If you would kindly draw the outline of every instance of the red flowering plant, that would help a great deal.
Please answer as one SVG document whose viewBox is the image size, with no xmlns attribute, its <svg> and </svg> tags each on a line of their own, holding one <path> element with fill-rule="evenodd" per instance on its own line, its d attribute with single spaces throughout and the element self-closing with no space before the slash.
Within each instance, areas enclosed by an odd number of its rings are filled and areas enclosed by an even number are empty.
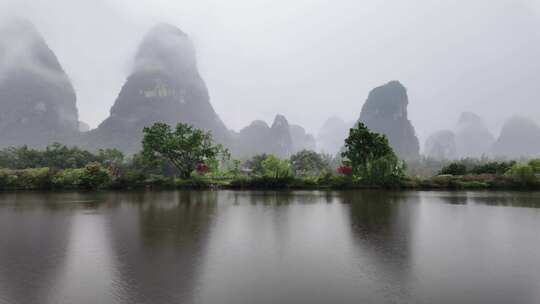
<svg viewBox="0 0 540 304">
<path fill-rule="evenodd" d="M 198 163 L 200 164 L 197 164 L 195 169 L 197 173 L 202 174 L 204 174 L 208 172 L 209 170 L 209 166 L 203 163 Z"/>
<path fill-rule="evenodd" d="M 343 165 L 337 168 L 337 173 L 340 174 L 347 176 L 351 176 L 353 172 L 353 170 L 351 166 Z"/>
</svg>

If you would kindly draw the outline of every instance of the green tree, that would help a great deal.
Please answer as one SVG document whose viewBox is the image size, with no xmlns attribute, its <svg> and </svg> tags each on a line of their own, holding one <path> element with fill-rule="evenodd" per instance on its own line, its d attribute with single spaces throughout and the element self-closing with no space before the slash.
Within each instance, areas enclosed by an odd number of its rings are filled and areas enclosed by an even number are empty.
<svg viewBox="0 0 540 304">
<path fill-rule="evenodd" d="M 528 164 L 531 168 L 535 174 L 540 174 L 540 159 L 533 159 L 529 161 Z"/>
<path fill-rule="evenodd" d="M 4 168 L 17 169 L 35 168 L 40 167 L 45 167 L 43 164 L 43 157 L 41 152 L 34 149 L 32 149 L 27 146 L 20 147 L 12 147 L 6 148 L 0 151 L 0 167 Z"/>
<path fill-rule="evenodd" d="M 313 151 L 307 150 L 303 150 L 298 152 L 290 157 L 291 167 L 295 175 L 300 176 L 316 176 L 320 175 L 323 171 L 330 171 L 330 165 L 323 158 L 323 156 Z"/>
<path fill-rule="evenodd" d="M 376 133 L 370 131 L 363 123 L 359 122 L 356 127 L 351 129 L 348 137 L 345 141 L 345 149 L 341 156 L 346 159 L 346 161 L 350 163 L 354 173 L 361 176 L 366 174 L 369 164 L 378 159 L 391 155 L 395 155 L 390 145 L 386 136 Z"/>
<path fill-rule="evenodd" d="M 59 143 L 54 143 L 46 147 L 45 151 L 43 151 L 42 156 L 43 162 L 42 166 L 59 169 L 72 168 L 80 168 L 90 163 L 97 161 L 97 157 L 88 151 L 82 150 L 77 147 L 68 147 Z"/>
<path fill-rule="evenodd" d="M 98 153 L 96 157 L 99 162 L 103 165 L 107 166 L 111 166 L 118 167 L 123 164 L 124 160 L 124 154 L 120 151 L 116 149 L 99 149 Z"/>
<path fill-rule="evenodd" d="M 538 181 L 534 171 L 533 167 L 527 164 L 516 164 L 505 174 L 508 176 L 516 183 L 520 186 L 525 187 L 534 185 Z"/>
<path fill-rule="evenodd" d="M 375 185 L 388 186 L 392 186 L 399 185 L 400 181 L 405 175 L 405 167 L 404 163 L 397 158 L 394 154 L 390 154 L 369 162 L 364 177 L 367 182 Z"/>
<path fill-rule="evenodd" d="M 97 189 L 106 186 L 111 180 L 110 172 L 109 172 L 98 163 L 88 163 L 84 168 L 83 173 L 80 178 L 80 186 L 86 189 Z"/>
<path fill-rule="evenodd" d="M 254 156 L 245 163 L 246 167 L 250 169 L 253 174 L 258 175 L 264 175 L 264 169 L 262 164 L 264 160 L 268 159 L 268 154 L 260 154 Z"/>
<path fill-rule="evenodd" d="M 169 162 L 177 169 L 180 177 L 188 179 L 197 165 L 198 164 L 205 163 L 216 158 L 221 154 L 228 155 L 228 152 L 220 145 L 214 145 L 211 133 L 200 130 L 186 124 L 178 123 L 174 131 L 168 124 L 162 123 L 155 123 L 153 126 L 144 128 L 143 149 L 142 153 L 146 160 L 153 161 L 163 159 Z"/>
<path fill-rule="evenodd" d="M 285 160 L 281 160 L 274 155 L 269 155 L 262 163 L 263 170 L 265 176 L 275 179 L 279 179 L 288 178 L 291 176 L 291 170 L 289 162 Z"/>
</svg>

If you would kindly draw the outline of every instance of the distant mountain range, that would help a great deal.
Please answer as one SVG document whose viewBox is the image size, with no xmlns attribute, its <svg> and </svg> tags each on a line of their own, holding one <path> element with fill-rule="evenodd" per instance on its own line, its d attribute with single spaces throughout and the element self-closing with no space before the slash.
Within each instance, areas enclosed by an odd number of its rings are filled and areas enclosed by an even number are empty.
<svg viewBox="0 0 540 304">
<path fill-rule="evenodd" d="M 198 71 L 195 48 L 188 35 L 176 27 L 168 24 L 158 24 L 146 34 L 140 44 L 133 62 L 133 67 L 110 111 L 110 115 L 95 130 L 90 130 L 87 124 L 79 121 L 76 103 L 76 92 L 57 58 L 38 31 L 29 21 L 17 20 L 0 27 L 0 147 L 27 145 L 34 147 L 43 147 L 54 142 L 81 146 L 91 150 L 102 148 L 117 148 L 129 154 L 139 151 L 141 147 L 142 129 L 156 122 L 163 122 L 173 125 L 179 122 L 187 123 L 212 133 L 216 141 L 229 148 L 234 156 L 244 158 L 263 153 L 270 153 L 285 157 L 304 149 L 317 150 L 332 154 L 339 153 L 349 129 L 356 123 L 344 121 L 336 117 L 329 118 L 315 139 L 300 126 L 289 122 L 283 115 L 276 115 L 271 127 L 264 121 L 256 120 L 238 132 L 229 130 L 212 107 L 207 86 Z M 534 121 L 519 117 L 510 119 L 497 139 L 491 134 L 478 115 L 471 113 L 464 113 L 457 124 L 456 131 L 447 130 L 435 132 L 426 142 L 424 153 L 432 158 L 447 159 L 468 156 L 490 155 L 500 157 L 540 156 L 540 129 Z M 358 121 L 364 123 L 371 129 L 387 136 L 392 147 L 401 158 L 409 160 L 420 157 L 419 142 L 407 112 L 409 102 L 406 89 L 399 81 L 393 81 L 372 90 L 362 108 Z"/>
</svg>

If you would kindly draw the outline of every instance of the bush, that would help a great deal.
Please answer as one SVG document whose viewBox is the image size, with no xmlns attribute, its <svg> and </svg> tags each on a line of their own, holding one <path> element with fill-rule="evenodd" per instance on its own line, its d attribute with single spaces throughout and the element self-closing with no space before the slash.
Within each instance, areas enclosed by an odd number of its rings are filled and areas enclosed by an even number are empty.
<svg viewBox="0 0 540 304">
<path fill-rule="evenodd" d="M 528 162 L 528 167 L 529 165 L 535 174 L 540 174 L 540 159 L 533 159 Z"/>
<path fill-rule="evenodd" d="M 269 155 L 262 163 L 263 171 L 266 178 L 278 180 L 284 180 L 289 179 L 292 175 L 291 168 L 289 162 L 285 160 L 281 160 L 273 155 Z"/>
<path fill-rule="evenodd" d="M 110 188 L 115 189 L 130 189 L 141 188 L 145 186 L 146 175 L 141 172 L 137 171 L 129 171 L 126 173 L 121 175 L 114 178 L 109 185 Z"/>
<path fill-rule="evenodd" d="M 108 185 L 111 181 L 111 177 L 108 171 L 99 164 L 95 163 L 91 163 L 86 165 L 84 169 L 83 174 L 81 177 L 81 187 L 85 189 L 95 189 L 102 188 Z"/>
<path fill-rule="evenodd" d="M 516 164 L 505 174 L 510 177 L 515 184 L 522 187 L 527 187 L 535 185 L 537 182 L 537 178 L 534 171 L 533 167 L 532 167 L 527 164 Z"/>
<path fill-rule="evenodd" d="M 387 187 L 399 186 L 404 175 L 404 167 L 403 163 L 398 160 L 396 156 L 391 154 L 377 159 L 369 163 L 367 167 L 365 172 L 364 179 L 368 184 Z"/>
<path fill-rule="evenodd" d="M 481 164 L 474 166 L 470 172 L 474 174 L 480 175 L 481 174 L 496 174 L 500 175 L 504 174 L 513 167 L 516 163 L 515 161 L 511 161 L 509 162 L 490 162 L 483 164 Z"/>
<path fill-rule="evenodd" d="M 153 174 L 146 179 L 145 184 L 149 186 L 160 188 L 174 188 L 175 186 L 175 182 L 174 178 L 161 175 L 157 175 Z"/>
<path fill-rule="evenodd" d="M 108 171 L 100 165 L 96 163 L 90 163 L 83 168 L 75 169 L 67 169 L 60 171 L 54 176 L 53 183 L 55 187 L 63 189 L 85 189 L 89 190 L 107 187 L 111 182 L 111 177 Z"/>
<path fill-rule="evenodd" d="M 441 175 L 455 175 L 453 176 L 461 175 L 465 175 L 467 172 L 467 168 L 464 164 L 458 163 L 452 163 L 448 165 L 444 167 L 443 167 L 439 173 Z"/>
<path fill-rule="evenodd" d="M 78 188 L 81 182 L 80 179 L 83 174 L 84 169 L 66 169 L 61 171 L 60 171 L 54 176 L 52 181 L 54 186 L 57 188 L 66 189 L 74 189 Z"/>
<path fill-rule="evenodd" d="M 34 169 L 25 169 L 21 170 L 1 169 L 0 172 L 0 189 L 7 190 L 26 190 L 47 189 L 51 187 L 51 170 L 48 168 L 38 168 Z"/>
</svg>

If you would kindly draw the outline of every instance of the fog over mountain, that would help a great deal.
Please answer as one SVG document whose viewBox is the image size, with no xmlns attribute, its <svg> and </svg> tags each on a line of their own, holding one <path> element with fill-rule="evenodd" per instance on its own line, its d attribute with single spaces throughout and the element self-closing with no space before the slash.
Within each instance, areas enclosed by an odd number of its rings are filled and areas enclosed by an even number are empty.
<svg viewBox="0 0 540 304">
<path fill-rule="evenodd" d="M 286 118 L 282 115 L 277 114 L 271 126 L 268 125 L 265 121 L 259 120 L 254 121 L 238 133 L 233 135 L 233 141 L 231 146 L 233 154 L 239 157 L 246 158 L 254 156 L 258 154 L 273 154 L 279 157 L 284 158 L 291 156 L 295 151 L 295 146 L 291 132 L 291 128 Z M 298 144 L 303 143 L 300 140 Z"/>
<path fill-rule="evenodd" d="M 164 122 L 174 126 L 179 122 L 187 123 L 205 131 L 211 131 L 216 141 L 223 144 L 229 144 L 231 135 L 227 128 L 216 113 L 210 103 L 208 90 L 204 81 L 199 74 L 195 56 L 196 52 L 189 37 L 178 28 L 168 24 L 160 24 L 153 27 L 143 39 L 136 54 L 132 73 L 128 78 L 111 110 L 110 116 L 94 130 L 86 136 L 85 146 L 92 148 L 117 148 L 127 152 L 134 153 L 141 149 L 142 133 L 143 128 L 157 122 Z"/>
<path fill-rule="evenodd" d="M 407 160 L 411 160 L 419 158 L 420 149 L 419 142 L 414 127 L 408 117 L 408 108 L 409 102 L 406 88 L 399 81 L 392 81 L 384 85 L 377 87 L 370 92 L 367 100 L 364 104 L 361 112 L 359 121 L 364 123 L 370 129 L 378 133 L 386 135 L 390 144 L 397 155 L 401 158 Z"/>
<path fill-rule="evenodd" d="M 540 127 L 532 120 L 525 117 L 517 117 L 517 116 L 508 120 L 505 124 L 498 139 L 494 144 L 492 152 L 494 156 L 499 157 L 513 158 L 528 157 L 532 156 L 536 157 L 540 156 Z"/>
<path fill-rule="evenodd" d="M 54 141 L 71 141 L 78 132 L 78 112 L 76 106 L 76 95 L 69 78 L 65 73 L 55 54 L 49 47 L 36 28 L 30 23 L 24 20 L 15 19 L 0 25 L 0 147 L 26 145 L 37 147 L 43 147 Z"/>
<path fill-rule="evenodd" d="M 409 99 L 408 116 L 421 143 L 436 130 L 455 130 L 455 123 L 463 112 L 473 112 L 482 117 L 489 132 L 497 138 L 506 120 L 515 115 L 524 115 L 540 123 L 540 61 L 536 59 L 540 51 L 540 4 L 534 0 L 464 0 L 440 2 L 425 0 L 412 1 L 298 0 L 243 0 L 229 1 L 207 0 L 142 0 L 138 1 L 118 0 L 0 0 L 0 18 L 17 16 L 28 19 L 35 27 L 57 59 L 76 93 L 76 108 L 71 107 L 69 118 L 73 123 L 73 111 L 78 109 L 78 118 L 95 128 L 108 118 L 126 80 L 133 72 L 133 59 L 144 36 L 157 23 L 165 22 L 187 33 L 195 48 L 198 71 L 208 90 L 208 98 L 215 113 L 228 129 L 239 131 L 257 118 L 271 123 L 278 112 L 307 131 L 316 135 L 329 117 L 337 116 L 346 121 L 356 121 L 370 90 L 395 79 L 406 85 Z M 4 38 L 2 42 L 11 46 L 17 37 Z M 0 69 L 0 79 L 5 78 L 5 71 Z"/>
<path fill-rule="evenodd" d="M 461 114 L 456 126 L 456 143 L 458 155 L 460 157 L 479 157 L 488 156 L 495 141 L 495 137 L 487 127 L 483 119 L 475 113 L 469 112 L 465 112 Z"/>
<path fill-rule="evenodd" d="M 452 160 L 457 158 L 456 136 L 453 131 L 447 130 L 440 130 L 431 135 L 426 141 L 424 151 L 424 155 L 431 158 L 438 160 Z"/>
</svg>

